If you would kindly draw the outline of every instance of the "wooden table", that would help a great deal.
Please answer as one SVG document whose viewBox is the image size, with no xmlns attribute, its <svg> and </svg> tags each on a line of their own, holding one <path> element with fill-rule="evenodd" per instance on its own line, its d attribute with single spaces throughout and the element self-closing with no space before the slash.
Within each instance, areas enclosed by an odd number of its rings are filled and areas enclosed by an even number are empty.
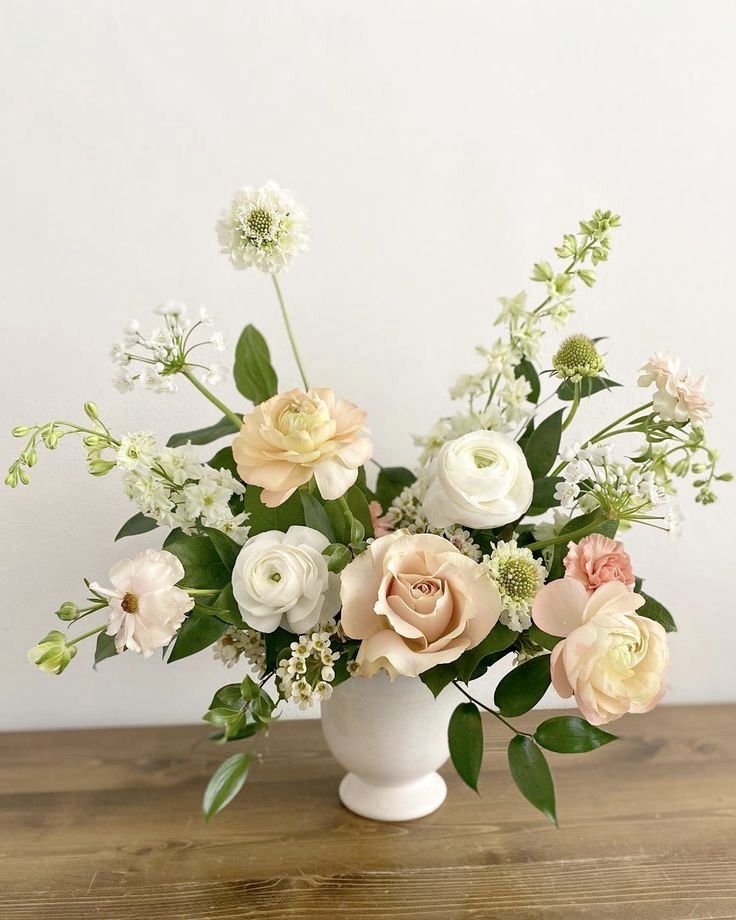
<svg viewBox="0 0 736 920">
<path fill-rule="evenodd" d="M 456 918 L 681 920 L 736 917 L 736 706 L 669 708 L 618 722 L 621 740 L 589 755 L 549 755 L 557 783 L 561 830 L 557 831 L 520 798 L 504 767 L 507 738 L 496 724 L 486 726 L 487 751 L 479 798 L 447 772 L 450 794 L 443 809 L 428 818 L 403 824 L 376 824 L 349 814 L 336 800 L 340 769 L 327 753 L 317 722 L 276 724 L 242 795 L 207 827 L 198 812 L 203 786 L 226 750 L 208 742 L 203 726 L 0 734 L 0 918 L 135 919 L 213 918 L 372 920 Z"/>
</svg>

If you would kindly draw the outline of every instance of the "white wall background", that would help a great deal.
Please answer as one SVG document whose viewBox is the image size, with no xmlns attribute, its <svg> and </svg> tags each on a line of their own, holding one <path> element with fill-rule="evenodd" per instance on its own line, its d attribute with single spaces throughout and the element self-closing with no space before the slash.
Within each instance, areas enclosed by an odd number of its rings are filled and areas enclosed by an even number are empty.
<svg viewBox="0 0 736 920">
<path fill-rule="evenodd" d="M 517 2 L 402 0 L 287 2 L 48 2 L 0 3 L 0 310 L 0 420 L 3 433 L 16 423 L 80 416 L 82 401 L 94 398 L 116 431 L 152 429 L 161 435 L 207 423 L 217 414 L 192 391 L 171 398 L 114 392 L 107 349 L 125 322 L 171 296 L 217 311 L 231 343 L 248 320 L 268 335 L 283 385 L 297 382 L 267 277 L 233 271 L 218 251 L 212 225 L 237 185 L 274 179 L 293 190 L 312 219 L 312 248 L 283 280 L 311 376 L 368 409 L 381 461 L 411 464 L 414 454 L 409 433 L 424 431 L 448 406 L 446 387 L 474 364 L 474 344 L 492 340 L 495 298 L 523 287 L 531 265 L 596 206 L 616 208 L 625 219 L 598 287 L 580 294 L 575 328 L 609 336 L 610 375 L 626 382 L 653 347 L 681 352 L 697 370 L 706 370 L 717 409 L 710 437 L 736 465 L 730 385 L 733 373 L 733 271 L 736 139 L 733 118 L 735 5 L 724 2 Z M 0 728 L 193 721 L 203 712 L 214 688 L 232 678 L 205 654 L 172 666 L 127 655 L 91 671 L 91 648 L 84 649 L 61 679 L 45 676 L 25 662 L 25 650 L 57 623 L 51 615 L 62 599 L 80 597 L 81 576 L 104 580 L 111 562 L 148 544 L 150 536 L 115 545 L 110 540 L 130 511 L 114 474 L 100 481 L 87 476 L 78 447 L 67 442 L 56 455 L 42 455 L 29 489 L 1 492 Z M 670 606 L 682 627 L 672 641 L 671 702 L 734 700 L 733 558 L 726 531 L 735 513 L 734 488 L 724 487 L 719 504 L 705 511 L 687 503 L 688 528 L 680 543 L 650 531 L 631 535 L 628 545 L 653 594 Z M 580 431 L 635 404 L 632 390 L 600 397 Z M 18 444 L 3 435 L 0 460 L 8 465 Z M 236 390 L 228 385 L 220 394 L 237 406 Z"/>
</svg>

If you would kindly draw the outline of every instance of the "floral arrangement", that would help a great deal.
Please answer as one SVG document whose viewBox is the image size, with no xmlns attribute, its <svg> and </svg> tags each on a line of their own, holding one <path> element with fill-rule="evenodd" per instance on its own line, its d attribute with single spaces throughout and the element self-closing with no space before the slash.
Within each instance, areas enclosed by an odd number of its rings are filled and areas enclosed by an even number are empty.
<svg viewBox="0 0 736 920">
<path fill-rule="evenodd" d="M 530 274 L 538 295 L 534 304 L 524 292 L 500 300 L 499 339 L 479 350 L 480 370 L 461 376 L 450 392 L 460 407 L 417 441 L 421 451 L 416 470 L 377 463 L 363 410 L 327 388 L 311 388 L 295 342 L 279 279 L 308 241 L 305 215 L 287 192 L 272 184 L 239 190 L 216 227 L 221 249 L 235 269 L 254 268 L 270 275 L 303 386 L 281 391 L 266 342 L 252 325 L 246 326 L 236 344 L 233 371 L 238 391 L 253 405 L 242 414 L 228 407 L 211 391 L 226 370 L 205 356 L 225 347 L 206 310 L 193 320 L 180 302 L 158 307 L 159 325 L 149 333 L 132 321 L 112 351 L 117 390 L 172 393 L 181 379 L 198 390 L 222 416 L 205 428 L 172 435 L 163 447 L 151 431 L 113 435 L 93 403 L 84 404 L 84 422 L 52 421 L 13 429 L 26 444 L 6 476 L 7 485 L 27 484 L 41 447 L 54 451 L 70 434 L 81 437 L 91 475 L 117 474 L 137 510 L 115 538 L 167 529 L 162 548 L 150 548 L 113 566 L 103 584 L 86 580 L 87 602 L 63 602 L 55 615 L 69 626 L 95 617 L 95 625 L 72 637 L 54 628 L 29 653 L 30 660 L 47 673 L 62 674 L 83 641 L 95 637 L 94 663 L 125 654 L 162 655 L 170 663 L 204 651 L 245 675 L 217 689 L 204 717 L 224 745 L 244 741 L 268 730 L 283 700 L 305 708 L 328 699 L 341 681 L 367 679 L 380 671 L 420 679 L 436 696 L 452 683 L 464 696 L 449 722 L 450 757 L 464 781 L 476 789 L 483 751 L 482 709 L 511 732 L 508 754 L 511 775 L 525 797 L 556 823 L 554 789 L 543 751 L 587 752 L 615 739 L 602 727 L 626 713 L 648 712 L 666 692 L 667 636 L 676 626 L 665 607 L 642 589 L 641 574 L 618 537 L 632 525 L 676 532 L 681 518 L 673 501 L 679 481 L 692 477 L 698 503 L 714 502 L 714 484 L 732 479 L 716 469 L 718 453 L 707 445 L 703 426 L 711 414 L 703 383 L 670 357 L 656 353 L 642 365 L 638 385 L 647 391 L 640 404 L 579 443 L 566 443 L 565 432 L 585 402 L 620 385 L 608 378 L 599 339 L 573 333 L 559 344 L 550 362 L 542 357 L 542 335 L 569 320 L 577 286 L 592 287 L 620 220 L 611 211 L 597 211 L 555 249 L 557 263 L 538 261 Z M 204 796 L 204 813 L 210 818 L 243 787 L 252 755 L 246 750 L 231 755 L 215 773 Z M 581 712 L 546 719 L 530 734 L 510 721 L 534 708 L 550 685 Z M 498 682 L 493 705 L 475 698 L 472 682 L 509 657 L 515 666 Z M 228 444 L 204 460 L 196 449 L 226 438 Z"/>
</svg>

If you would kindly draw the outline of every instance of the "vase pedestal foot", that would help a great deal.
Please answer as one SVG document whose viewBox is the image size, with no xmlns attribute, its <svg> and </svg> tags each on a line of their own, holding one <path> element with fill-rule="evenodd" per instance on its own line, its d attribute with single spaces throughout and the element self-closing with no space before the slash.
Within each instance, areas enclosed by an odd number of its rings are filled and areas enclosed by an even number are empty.
<svg viewBox="0 0 736 920">
<path fill-rule="evenodd" d="M 444 779 L 435 771 L 418 779 L 399 785 L 388 785 L 369 782 L 350 771 L 342 780 L 339 789 L 339 795 L 342 802 L 349 810 L 365 818 L 384 821 L 405 821 L 420 818 L 430 814 L 441 806 L 447 796 L 447 788 Z"/>
</svg>

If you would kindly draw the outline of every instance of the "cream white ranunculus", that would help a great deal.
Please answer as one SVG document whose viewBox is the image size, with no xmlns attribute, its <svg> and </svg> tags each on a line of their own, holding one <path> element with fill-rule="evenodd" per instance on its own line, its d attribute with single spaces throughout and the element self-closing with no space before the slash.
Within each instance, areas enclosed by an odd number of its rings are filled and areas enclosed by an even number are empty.
<svg viewBox="0 0 736 920">
<path fill-rule="evenodd" d="M 287 532 L 270 531 L 259 534 L 246 541 L 237 558 L 232 575 L 233 592 L 242 616 L 248 626 L 262 633 L 270 633 L 280 627 L 297 634 L 305 632 L 335 615 L 339 609 L 339 578 L 328 571 L 326 557 L 321 554 L 330 542 L 325 536 L 312 528 L 292 525 Z"/>
<path fill-rule="evenodd" d="M 423 505 L 424 513 L 432 527 L 446 527 L 458 524 L 473 528 L 500 527 L 521 517 L 530 508 L 533 492 L 533 481 L 523 453 L 516 442 L 502 433 L 478 429 L 443 445 L 437 458 L 435 476 L 427 492 Z"/>
<path fill-rule="evenodd" d="M 90 587 L 107 598 L 110 610 L 107 634 L 115 637 L 115 644 L 118 654 L 127 648 L 148 657 L 169 643 L 194 605 L 194 600 L 186 591 L 176 586 L 185 574 L 181 561 L 169 551 L 147 549 L 131 559 L 122 560 L 113 566 L 108 576 L 113 588 L 106 589 L 94 582 Z"/>
</svg>

